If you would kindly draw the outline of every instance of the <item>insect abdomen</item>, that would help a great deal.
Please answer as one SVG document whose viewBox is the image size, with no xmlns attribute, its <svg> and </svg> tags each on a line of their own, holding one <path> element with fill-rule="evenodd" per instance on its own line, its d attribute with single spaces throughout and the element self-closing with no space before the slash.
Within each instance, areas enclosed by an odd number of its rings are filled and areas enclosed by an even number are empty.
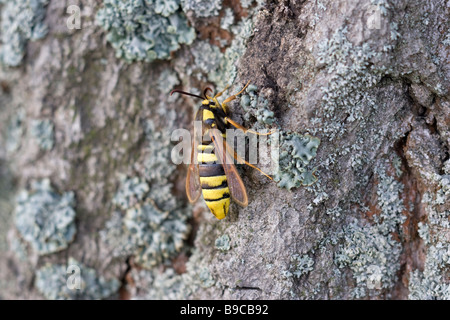
<svg viewBox="0 0 450 320">
<path fill-rule="evenodd" d="M 230 203 L 230 191 L 228 187 L 227 180 L 222 164 L 218 163 L 218 159 L 214 152 L 214 148 L 209 145 L 204 145 L 200 144 L 198 147 L 198 152 L 199 174 L 203 197 L 210 211 L 219 219 L 223 219 L 227 215 Z"/>
</svg>

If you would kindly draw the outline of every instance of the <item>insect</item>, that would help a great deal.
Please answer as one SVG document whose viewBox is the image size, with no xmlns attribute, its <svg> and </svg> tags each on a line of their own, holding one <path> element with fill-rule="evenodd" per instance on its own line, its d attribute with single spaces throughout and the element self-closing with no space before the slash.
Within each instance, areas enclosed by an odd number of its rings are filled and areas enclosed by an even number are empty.
<svg viewBox="0 0 450 320">
<path fill-rule="evenodd" d="M 250 82 L 248 82 L 241 91 L 227 98 L 220 104 L 217 99 L 227 90 L 228 86 L 213 97 L 206 95 L 212 89 L 206 88 L 201 96 L 179 90 L 173 90 L 170 94 L 177 93 L 184 94 L 202 99 L 202 103 L 195 117 L 195 121 L 201 121 L 201 136 L 194 132 L 194 139 L 192 145 L 191 157 L 186 180 L 186 190 L 188 198 L 191 203 L 196 202 L 202 193 L 206 204 L 214 216 L 219 220 L 225 218 L 229 211 L 230 197 L 237 203 L 244 207 L 248 205 L 248 198 L 245 186 L 235 167 L 233 158 L 254 168 L 271 179 L 272 178 L 253 165 L 242 159 L 226 141 L 226 130 L 234 128 L 247 132 L 259 135 L 267 135 L 275 132 L 260 133 L 247 129 L 229 118 L 229 110 L 227 104 L 244 91 Z M 196 137 L 202 137 L 200 142 Z"/>
</svg>

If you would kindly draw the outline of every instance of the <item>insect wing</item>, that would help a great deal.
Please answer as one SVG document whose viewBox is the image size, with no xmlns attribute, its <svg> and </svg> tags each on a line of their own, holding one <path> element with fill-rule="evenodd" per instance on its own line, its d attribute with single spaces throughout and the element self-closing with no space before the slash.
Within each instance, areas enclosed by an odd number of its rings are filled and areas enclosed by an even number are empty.
<svg viewBox="0 0 450 320">
<path fill-rule="evenodd" d="M 197 161 L 197 153 L 198 155 L 197 148 L 198 144 L 195 126 L 194 127 L 194 138 L 192 144 L 191 156 L 191 160 L 188 169 L 186 181 L 186 191 L 188 199 L 191 203 L 197 201 L 201 194 L 201 185 L 199 175 L 199 167 Z"/>
<path fill-rule="evenodd" d="M 230 155 L 226 150 L 225 141 L 224 141 L 220 131 L 217 129 L 210 129 L 210 136 L 214 143 L 215 149 L 215 153 L 219 158 L 223 166 L 227 179 L 228 186 L 232 197 L 238 204 L 244 207 L 248 205 L 248 199 L 246 189 L 244 184 L 238 173 L 233 160 Z"/>
</svg>

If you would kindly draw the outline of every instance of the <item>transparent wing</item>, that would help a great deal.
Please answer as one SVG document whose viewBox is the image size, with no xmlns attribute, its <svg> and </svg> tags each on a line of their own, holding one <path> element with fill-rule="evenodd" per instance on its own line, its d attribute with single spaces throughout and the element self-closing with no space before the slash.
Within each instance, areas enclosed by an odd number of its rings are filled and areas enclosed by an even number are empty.
<svg viewBox="0 0 450 320">
<path fill-rule="evenodd" d="M 186 181 L 186 191 L 188 200 L 192 203 L 197 201 L 201 194 L 201 185 L 199 175 L 199 169 L 197 161 L 197 152 L 198 141 L 196 132 L 196 128 L 194 125 L 194 138 L 192 144 L 191 156 L 190 163 L 188 169 Z"/>
<path fill-rule="evenodd" d="M 209 131 L 215 147 L 215 153 L 219 158 L 224 168 L 225 173 L 227 177 L 228 186 L 232 197 L 238 204 L 244 207 L 248 205 L 248 199 L 246 189 L 244 184 L 237 171 L 233 160 L 230 155 L 227 151 L 226 143 L 223 138 L 220 131 L 217 129 L 210 129 Z"/>
</svg>

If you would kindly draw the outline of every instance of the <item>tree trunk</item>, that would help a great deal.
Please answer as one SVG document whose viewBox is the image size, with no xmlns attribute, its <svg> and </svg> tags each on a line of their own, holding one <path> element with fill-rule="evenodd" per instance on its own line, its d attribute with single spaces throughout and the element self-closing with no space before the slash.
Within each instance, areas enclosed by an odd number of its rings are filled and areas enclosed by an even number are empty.
<svg viewBox="0 0 450 320">
<path fill-rule="evenodd" d="M 168 299 L 450 299 L 450 162 L 449 157 L 450 135 L 450 25 L 448 1 L 391 0 L 213 1 L 127 1 L 112 0 L 36 1 L 32 7 L 25 0 L 1 1 L 0 96 L 0 298 L 95 299 L 109 298 Z M 280 163 L 271 180 L 249 167 L 239 169 L 248 193 L 249 205 L 244 208 L 232 202 L 227 218 L 217 221 L 201 199 L 190 205 L 185 194 L 186 165 L 173 163 L 173 131 L 180 128 L 192 130 L 193 114 L 202 101 L 185 95 L 168 95 L 174 88 L 201 95 L 207 84 L 218 92 L 231 85 L 224 97 L 237 93 L 248 80 L 252 84 L 230 105 L 233 120 L 255 130 L 276 128 L 279 139 Z"/>
</svg>

